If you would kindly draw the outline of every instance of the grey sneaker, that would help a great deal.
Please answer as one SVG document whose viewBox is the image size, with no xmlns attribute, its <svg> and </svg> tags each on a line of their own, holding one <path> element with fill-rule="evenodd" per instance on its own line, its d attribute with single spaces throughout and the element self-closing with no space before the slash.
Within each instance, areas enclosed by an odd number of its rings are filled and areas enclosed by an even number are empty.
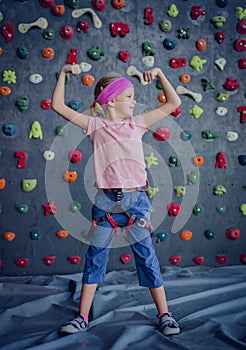
<svg viewBox="0 0 246 350">
<path fill-rule="evenodd" d="M 75 333 L 81 331 L 86 331 L 88 327 L 88 323 L 85 321 L 83 317 L 79 316 L 73 320 L 69 322 L 65 325 L 61 327 L 60 332 L 65 333 Z"/>
<path fill-rule="evenodd" d="M 170 314 L 166 313 L 160 318 L 159 323 L 160 323 L 160 327 L 159 329 L 162 334 L 166 336 L 176 335 L 180 333 L 180 329 L 178 323 L 172 318 Z"/>
</svg>

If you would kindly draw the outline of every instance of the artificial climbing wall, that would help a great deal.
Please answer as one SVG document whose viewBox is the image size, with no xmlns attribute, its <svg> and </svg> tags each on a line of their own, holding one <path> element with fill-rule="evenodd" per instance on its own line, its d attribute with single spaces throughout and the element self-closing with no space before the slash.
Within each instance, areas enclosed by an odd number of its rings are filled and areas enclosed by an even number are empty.
<svg viewBox="0 0 246 350">
<path fill-rule="evenodd" d="M 145 86 L 142 76 L 142 72 L 156 65 L 162 69 L 182 97 L 182 105 L 170 117 L 145 134 L 143 141 L 149 184 L 148 194 L 153 206 L 152 218 L 153 240 L 161 264 L 184 266 L 199 264 L 214 266 L 246 263 L 246 234 L 245 230 L 246 198 L 245 167 L 246 163 L 245 132 L 246 113 L 245 88 L 246 10 L 244 1 L 210 0 L 205 1 L 183 0 L 104 1 L 72 0 L 1 0 L 0 5 L 0 55 L 1 69 L 0 92 L 0 148 L 1 152 L 0 191 L 0 248 L 1 274 L 6 275 L 70 273 L 82 271 L 90 221 L 90 211 L 95 193 L 90 141 L 81 130 L 68 124 L 50 109 L 50 101 L 60 67 L 66 63 L 79 63 L 82 71 L 79 77 L 66 76 L 66 103 L 72 108 L 84 113 L 92 100 L 95 82 L 105 73 L 116 71 L 129 78 L 134 84 L 137 103 L 136 114 L 166 102 L 157 81 Z M 108 269 L 134 269 L 134 263 L 126 236 L 123 231 L 115 240 L 109 259 Z"/>
</svg>

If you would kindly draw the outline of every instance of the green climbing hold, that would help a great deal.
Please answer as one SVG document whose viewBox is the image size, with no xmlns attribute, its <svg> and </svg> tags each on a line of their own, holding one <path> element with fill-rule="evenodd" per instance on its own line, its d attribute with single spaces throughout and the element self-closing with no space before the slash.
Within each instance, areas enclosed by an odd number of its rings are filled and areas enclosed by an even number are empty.
<svg viewBox="0 0 246 350">
<path fill-rule="evenodd" d="M 179 186 L 175 186 L 173 187 L 175 192 L 178 197 L 183 196 L 184 196 L 186 192 L 186 188 L 185 186 L 177 185 Z"/>
<path fill-rule="evenodd" d="M 29 104 L 29 100 L 28 96 L 24 95 L 25 96 L 20 96 L 16 101 L 16 105 L 21 112 L 22 112 L 28 109 Z"/>
<path fill-rule="evenodd" d="M 209 130 L 204 130 L 203 132 L 202 130 L 201 136 L 202 134 L 202 138 L 209 140 L 218 138 L 219 136 L 219 134 L 213 131 Z"/>
<path fill-rule="evenodd" d="M 67 130 L 66 126 L 58 126 L 57 125 L 56 130 L 55 132 L 57 136 L 63 136 L 63 137 L 67 136 Z"/>
<path fill-rule="evenodd" d="M 29 208 L 27 204 L 19 204 L 21 205 L 16 205 L 16 208 L 18 212 L 23 214 L 27 213 Z"/>
<path fill-rule="evenodd" d="M 79 212 L 81 208 L 81 204 L 77 201 L 73 201 L 70 206 L 70 210 L 74 213 L 75 213 Z"/>
<path fill-rule="evenodd" d="M 22 188 L 24 192 L 30 192 L 35 189 L 35 188 L 37 185 L 37 179 L 25 179 L 23 180 L 22 181 Z"/>
<path fill-rule="evenodd" d="M 225 187 L 221 185 L 216 185 L 214 188 L 214 192 L 213 190 L 214 195 L 219 195 L 217 196 L 223 195 L 227 192 Z"/>
<path fill-rule="evenodd" d="M 38 138 L 42 140 L 43 136 L 43 135 L 40 123 L 38 121 L 34 121 L 31 127 L 31 130 L 29 134 L 29 139 L 34 138 L 38 139 Z"/>
<path fill-rule="evenodd" d="M 200 204 L 196 204 L 193 209 L 193 213 L 196 215 L 199 215 L 203 213 L 204 209 L 202 205 Z"/>
<path fill-rule="evenodd" d="M 199 72 L 203 67 L 203 65 L 208 61 L 205 59 L 201 59 L 198 55 L 194 55 L 190 61 L 190 63 L 189 63 L 192 68 Z"/>
<path fill-rule="evenodd" d="M 197 119 L 203 114 L 204 110 L 200 107 L 198 105 L 194 105 L 189 111 L 189 113 L 195 117 Z"/>
<path fill-rule="evenodd" d="M 198 184 L 200 181 L 200 173 L 195 171 L 193 171 L 189 174 L 188 175 L 188 184 Z"/>
<path fill-rule="evenodd" d="M 179 12 L 175 4 L 171 4 L 167 12 L 169 16 L 174 18 L 177 17 L 177 16 Z"/>
</svg>

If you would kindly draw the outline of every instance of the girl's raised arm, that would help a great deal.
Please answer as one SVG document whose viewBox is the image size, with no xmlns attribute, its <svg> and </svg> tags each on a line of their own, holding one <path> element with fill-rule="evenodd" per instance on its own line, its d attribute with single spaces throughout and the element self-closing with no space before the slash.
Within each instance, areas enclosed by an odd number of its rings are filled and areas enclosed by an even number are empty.
<svg viewBox="0 0 246 350">
<path fill-rule="evenodd" d="M 66 73 L 70 73 L 76 76 L 80 74 L 81 72 L 79 65 L 66 65 L 61 68 L 59 76 L 53 94 L 51 103 L 52 109 L 64 118 L 69 121 L 87 131 L 90 116 L 78 112 L 69 107 L 65 103 L 65 83 Z"/>
<path fill-rule="evenodd" d="M 160 106 L 143 114 L 143 116 L 146 126 L 149 127 L 153 124 L 157 123 L 171 114 L 174 110 L 178 108 L 181 103 L 181 101 L 177 93 L 160 68 L 154 68 L 150 70 L 145 72 L 144 73 L 144 81 L 150 82 L 156 77 L 158 78 L 162 87 L 163 92 L 166 98 L 166 102 Z"/>
</svg>

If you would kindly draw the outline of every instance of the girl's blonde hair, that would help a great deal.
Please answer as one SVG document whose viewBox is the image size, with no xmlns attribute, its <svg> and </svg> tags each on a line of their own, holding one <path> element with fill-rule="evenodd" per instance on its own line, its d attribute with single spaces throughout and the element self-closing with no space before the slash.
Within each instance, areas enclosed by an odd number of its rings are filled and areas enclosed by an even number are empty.
<svg viewBox="0 0 246 350">
<path fill-rule="evenodd" d="M 97 98 L 103 89 L 112 82 L 117 79 L 123 76 L 120 75 L 120 74 L 113 72 L 110 73 L 102 77 L 97 83 L 94 90 L 94 101 L 90 104 L 88 109 L 89 115 L 94 116 L 104 116 L 104 111 L 100 105 L 96 102 Z"/>
</svg>

